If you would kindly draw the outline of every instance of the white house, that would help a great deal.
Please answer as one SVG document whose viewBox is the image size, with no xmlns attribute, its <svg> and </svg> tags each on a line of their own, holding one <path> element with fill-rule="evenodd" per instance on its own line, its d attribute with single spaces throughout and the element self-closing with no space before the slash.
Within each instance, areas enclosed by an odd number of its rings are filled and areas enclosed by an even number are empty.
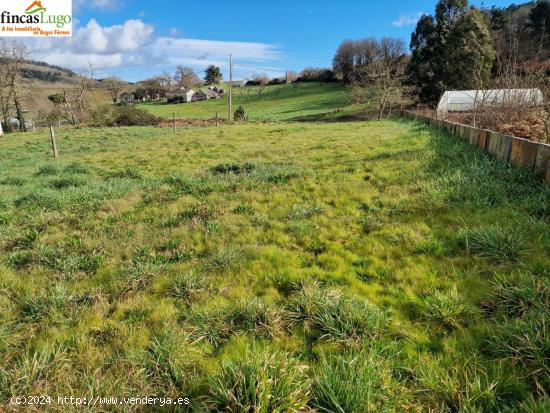
<svg viewBox="0 0 550 413">
<path fill-rule="evenodd" d="M 185 103 L 193 101 L 193 96 L 197 93 L 193 90 L 192 89 L 188 90 L 181 90 L 173 92 L 169 92 L 166 96 L 169 103 L 175 103 L 179 102 L 181 103 Z"/>
<path fill-rule="evenodd" d="M 448 91 L 443 94 L 439 102 L 437 109 L 438 114 L 443 115 L 449 112 L 468 112 L 473 110 L 482 106 L 500 104 L 533 105 L 539 105 L 543 103 L 544 99 L 543 95 L 540 89 L 497 89 L 493 90 L 476 90 L 454 91 Z"/>
</svg>

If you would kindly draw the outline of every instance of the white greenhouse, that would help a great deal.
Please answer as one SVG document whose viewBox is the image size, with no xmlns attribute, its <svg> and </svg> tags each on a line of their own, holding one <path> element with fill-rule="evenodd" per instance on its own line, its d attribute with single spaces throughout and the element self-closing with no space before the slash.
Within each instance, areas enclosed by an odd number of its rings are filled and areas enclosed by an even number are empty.
<svg viewBox="0 0 550 413">
<path fill-rule="evenodd" d="M 540 89 L 496 89 L 494 90 L 477 90 L 455 91 L 448 91 L 443 94 L 439 102 L 437 109 L 438 114 L 444 114 L 450 112 L 467 112 L 486 105 L 502 104 L 531 105 L 539 105 L 543 103 L 544 99 L 543 95 Z"/>
</svg>

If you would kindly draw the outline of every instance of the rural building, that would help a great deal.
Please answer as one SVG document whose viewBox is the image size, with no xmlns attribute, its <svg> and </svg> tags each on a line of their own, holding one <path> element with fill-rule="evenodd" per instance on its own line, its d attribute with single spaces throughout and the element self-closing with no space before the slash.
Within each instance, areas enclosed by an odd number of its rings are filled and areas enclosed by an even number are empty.
<svg viewBox="0 0 550 413">
<path fill-rule="evenodd" d="M 134 95 L 128 92 L 123 92 L 122 94 L 121 92 L 120 99 L 119 97 L 121 103 L 124 104 L 130 104 L 134 102 Z"/>
<path fill-rule="evenodd" d="M 443 94 L 439 102 L 437 109 L 438 114 L 444 115 L 449 112 L 467 112 L 472 111 L 477 107 L 502 103 L 533 106 L 542 104 L 544 100 L 543 95 L 540 89 L 496 89 L 494 90 L 477 90 L 455 91 L 448 91 Z"/>
<path fill-rule="evenodd" d="M 189 90 L 182 90 L 174 92 L 170 92 L 166 95 L 168 103 L 185 103 L 193 101 L 193 96 L 197 93 L 193 90 L 191 89 Z"/>
<path fill-rule="evenodd" d="M 243 80 L 235 80 L 237 81 L 226 82 L 226 84 L 230 84 L 234 87 L 244 87 L 245 85 L 245 81 Z"/>
<path fill-rule="evenodd" d="M 215 92 L 214 90 L 208 89 L 206 90 L 200 90 L 196 92 L 193 96 L 192 101 L 201 101 L 213 99 L 216 99 L 220 97 L 219 93 Z"/>
</svg>

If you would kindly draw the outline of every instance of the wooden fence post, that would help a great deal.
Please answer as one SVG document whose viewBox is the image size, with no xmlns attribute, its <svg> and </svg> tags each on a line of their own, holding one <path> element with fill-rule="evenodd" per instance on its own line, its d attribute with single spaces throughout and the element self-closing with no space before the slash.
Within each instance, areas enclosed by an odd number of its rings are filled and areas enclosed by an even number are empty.
<svg viewBox="0 0 550 413">
<path fill-rule="evenodd" d="M 56 141 L 54 127 L 53 129 L 53 125 L 50 124 L 50 130 L 51 140 L 54 158 L 57 158 L 59 155 Z"/>
<path fill-rule="evenodd" d="M 218 116 L 218 112 L 216 112 L 215 119 L 215 124 L 217 128 L 218 126 L 218 121 L 219 123 Z"/>
<path fill-rule="evenodd" d="M 176 120 L 175 113 L 173 113 L 173 128 L 175 134 L 177 131 Z"/>
</svg>

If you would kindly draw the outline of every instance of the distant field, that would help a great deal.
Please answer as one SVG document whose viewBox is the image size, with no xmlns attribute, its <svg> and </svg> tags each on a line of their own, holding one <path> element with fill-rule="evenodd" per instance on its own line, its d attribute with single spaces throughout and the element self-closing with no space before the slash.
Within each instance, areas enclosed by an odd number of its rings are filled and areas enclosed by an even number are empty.
<svg viewBox="0 0 550 413">
<path fill-rule="evenodd" d="M 350 97 L 344 86 L 340 84 L 301 83 L 296 85 L 267 86 L 261 93 L 259 87 L 234 88 L 234 111 L 239 105 L 244 107 L 249 120 L 254 121 L 272 120 L 277 121 L 310 120 L 325 120 L 348 114 L 355 113 L 361 109 L 352 105 Z M 214 118 L 217 112 L 220 117 L 227 119 L 228 113 L 228 100 L 227 95 L 221 99 L 177 105 L 177 104 L 158 103 L 142 104 L 138 106 L 158 116 L 172 119 L 173 113 L 177 117 L 186 118 L 209 119 Z"/>
<path fill-rule="evenodd" d="M 191 398 L 190 411 L 276 412 L 299 411 L 352 412 L 548 412 L 549 367 L 550 189 L 527 172 L 493 160 L 472 146 L 417 123 L 397 120 L 380 122 L 257 124 L 180 129 L 177 134 L 162 128 L 78 129 L 58 132 L 61 159 L 52 161 L 47 133 L 5 136 L 0 143 L 0 411 L 23 411 L 6 405 L 11 397 L 25 395 L 127 397 L 151 395 Z M 332 110 L 345 101 L 343 89 L 326 85 L 317 107 L 305 92 L 316 85 L 300 88 L 303 116 Z M 270 107 L 279 119 L 291 119 L 292 90 L 285 89 L 280 98 L 245 106 L 259 119 Z M 43 411 L 133 411 L 126 407 L 70 408 L 53 404 Z M 186 116 L 205 116 L 221 102 L 185 106 Z M 166 106 L 149 105 L 152 110 L 168 110 Z"/>
</svg>

